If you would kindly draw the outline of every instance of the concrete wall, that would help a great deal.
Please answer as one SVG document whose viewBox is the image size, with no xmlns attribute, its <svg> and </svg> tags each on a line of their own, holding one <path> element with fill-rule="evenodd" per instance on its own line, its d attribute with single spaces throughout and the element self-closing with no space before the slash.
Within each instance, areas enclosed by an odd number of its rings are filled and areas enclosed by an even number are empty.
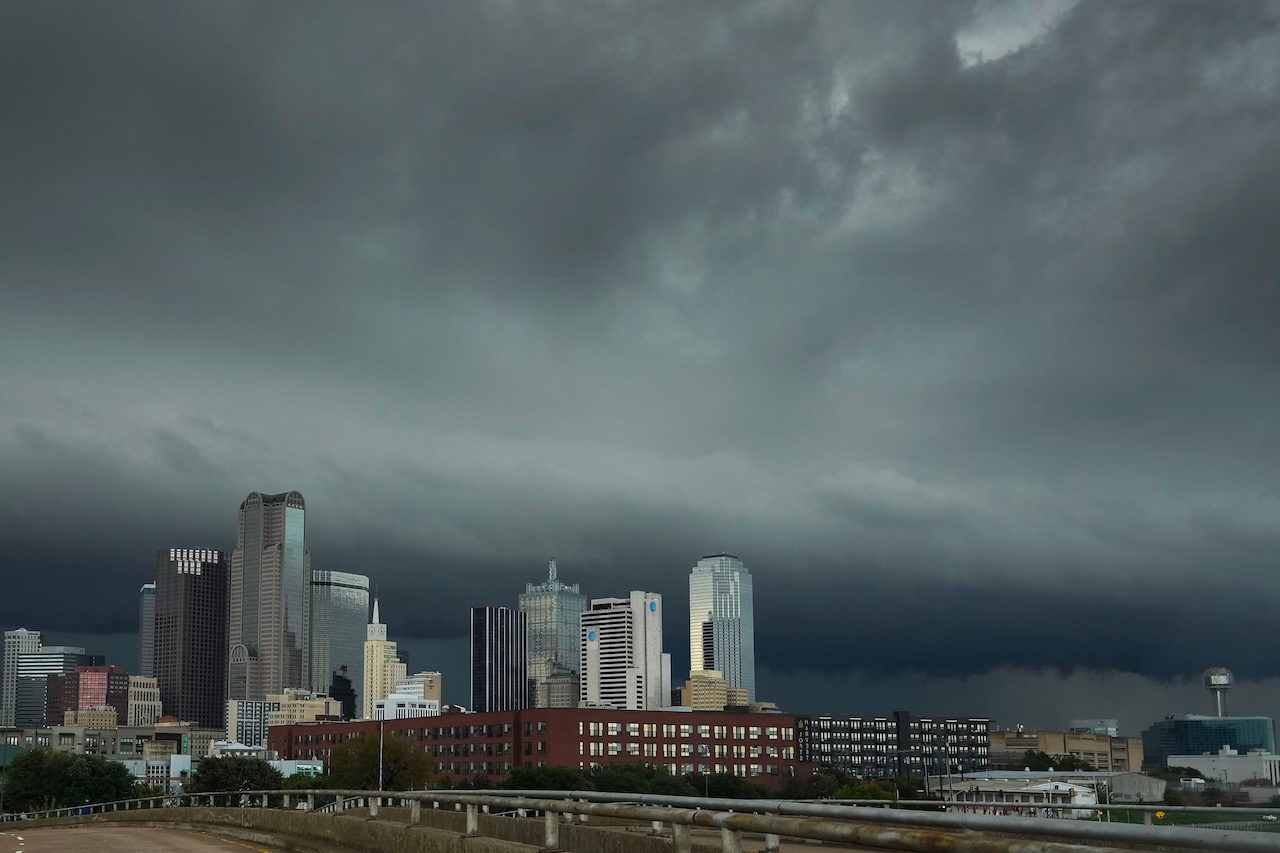
<svg viewBox="0 0 1280 853">
<path fill-rule="evenodd" d="M 137 810 L 33 822 L 23 827 L 107 825 L 120 824 L 205 829 L 216 828 L 221 833 L 261 845 L 305 850 L 307 840 L 363 853 L 525 853 L 543 847 L 543 819 L 518 819 L 480 814 L 479 819 L 480 838 L 464 838 L 466 812 L 424 808 L 419 827 L 408 827 L 408 809 L 380 809 L 379 820 L 370 820 L 364 810 L 349 809 L 340 815 L 311 814 L 299 811 L 199 807 Z M 670 840 L 623 830 L 564 823 L 560 824 L 560 848 L 578 853 L 671 853 Z M 694 853 L 709 853 L 719 849 L 694 845 Z"/>
</svg>

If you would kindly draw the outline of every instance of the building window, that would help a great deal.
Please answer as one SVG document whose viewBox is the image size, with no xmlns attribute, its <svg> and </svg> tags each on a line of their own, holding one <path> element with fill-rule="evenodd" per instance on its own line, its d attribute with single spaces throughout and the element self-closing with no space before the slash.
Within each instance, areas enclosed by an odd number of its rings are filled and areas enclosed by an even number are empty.
<svg viewBox="0 0 1280 853">
<path fill-rule="evenodd" d="M 698 725 L 698 736 L 701 738 L 709 738 L 711 735 L 711 729 L 710 725 Z"/>
<path fill-rule="evenodd" d="M 618 736 L 621 731 L 621 724 L 617 722 L 608 722 L 608 736 Z"/>
<path fill-rule="evenodd" d="M 640 723 L 629 723 L 627 726 L 627 734 L 631 737 L 639 737 L 640 733 Z"/>
</svg>

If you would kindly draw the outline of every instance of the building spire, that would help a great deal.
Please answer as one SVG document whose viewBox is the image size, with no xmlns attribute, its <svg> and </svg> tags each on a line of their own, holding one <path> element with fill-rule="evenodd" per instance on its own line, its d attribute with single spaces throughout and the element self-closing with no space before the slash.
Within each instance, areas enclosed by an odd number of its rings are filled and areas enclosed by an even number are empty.
<svg viewBox="0 0 1280 853">
<path fill-rule="evenodd" d="M 373 609 L 372 624 L 379 624 L 379 608 L 378 599 L 375 597 L 373 605 Z"/>
<path fill-rule="evenodd" d="M 553 582 L 557 580 L 557 567 L 555 559 L 551 559 L 549 565 L 549 581 Z"/>
</svg>

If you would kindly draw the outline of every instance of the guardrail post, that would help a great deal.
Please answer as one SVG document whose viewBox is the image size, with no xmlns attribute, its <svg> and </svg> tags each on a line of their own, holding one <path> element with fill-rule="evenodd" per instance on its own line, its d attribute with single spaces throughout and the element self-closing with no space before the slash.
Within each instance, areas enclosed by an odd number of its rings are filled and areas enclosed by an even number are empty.
<svg viewBox="0 0 1280 853">
<path fill-rule="evenodd" d="M 283 796 L 283 808 L 287 810 L 290 808 L 290 795 L 286 793 Z"/>
<path fill-rule="evenodd" d="M 379 812 L 379 808 L 381 801 L 381 797 L 376 797 L 374 798 L 367 798 L 367 802 L 370 818 L 376 818 Z"/>
<path fill-rule="evenodd" d="M 1145 825 L 1152 825 L 1152 812 L 1148 811 L 1144 811 L 1143 816 L 1143 821 Z"/>
<path fill-rule="evenodd" d="M 765 853 L 779 853 L 780 849 L 780 838 L 777 834 L 768 833 L 764 834 Z"/>
<path fill-rule="evenodd" d="M 421 801 L 415 799 L 410 801 L 410 825 L 418 825 L 421 821 Z"/>
<path fill-rule="evenodd" d="M 269 807 L 269 795 L 263 793 L 261 801 L 261 808 L 266 809 Z"/>
<path fill-rule="evenodd" d="M 671 828 L 672 832 L 672 843 L 673 853 L 690 853 L 691 849 L 691 837 L 690 826 L 686 824 L 673 823 Z"/>
<path fill-rule="evenodd" d="M 315 794 L 308 794 L 306 798 L 307 808 L 308 812 L 314 811 L 315 805 Z"/>
<path fill-rule="evenodd" d="M 552 811 L 546 811 L 544 814 L 544 850 L 549 851 L 555 851 L 559 850 L 559 813 Z"/>
<path fill-rule="evenodd" d="M 721 828 L 722 848 L 723 853 L 742 853 L 742 840 L 740 831 L 727 828 Z"/>
<path fill-rule="evenodd" d="M 659 836 L 662 834 L 663 825 L 662 821 L 651 821 L 650 835 Z"/>
<path fill-rule="evenodd" d="M 337 795 L 335 801 L 335 807 L 334 812 L 339 813 L 344 810 L 345 802 L 346 798 L 342 795 Z"/>
<path fill-rule="evenodd" d="M 478 824 L 478 807 L 474 804 L 466 804 L 466 828 L 465 837 L 475 837 L 479 835 Z"/>
</svg>

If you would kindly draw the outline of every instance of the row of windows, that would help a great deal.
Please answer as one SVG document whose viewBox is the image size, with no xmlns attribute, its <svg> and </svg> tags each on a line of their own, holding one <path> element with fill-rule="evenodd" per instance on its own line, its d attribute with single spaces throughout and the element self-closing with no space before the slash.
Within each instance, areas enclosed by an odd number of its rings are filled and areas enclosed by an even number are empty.
<svg viewBox="0 0 1280 853">
<path fill-rule="evenodd" d="M 731 731 L 733 740 L 756 739 L 794 740 L 794 729 L 789 727 L 765 726 L 735 726 L 700 724 L 661 724 L 661 736 L 666 739 L 699 737 L 723 740 L 729 737 Z M 650 723 L 589 722 L 579 722 L 578 735 L 603 736 L 618 736 L 624 734 L 631 737 L 657 738 L 660 724 Z"/>
<path fill-rule="evenodd" d="M 789 760 L 795 760 L 795 747 L 730 745 L 720 744 L 711 745 L 707 744 L 685 744 L 663 743 L 660 756 L 668 758 L 699 756 L 721 758 L 760 758 L 764 757 Z M 579 742 L 579 755 L 616 756 L 625 754 L 631 756 L 659 757 L 659 744 L 653 743 L 619 742 Z"/>
<path fill-rule="evenodd" d="M 791 775 L 790 770 L 777 764 L 751 764 L 671 763 L 666 765 L 668 772 L 672 775 L 691 774 L 695 773 L 706 774 L 730 774 L 741 777 L 779 776 L 784 774 Z M 600 762 L 580 762 L 579 768 L 583 770 L 599 768 L 603 766 Z"/>
</svg>

